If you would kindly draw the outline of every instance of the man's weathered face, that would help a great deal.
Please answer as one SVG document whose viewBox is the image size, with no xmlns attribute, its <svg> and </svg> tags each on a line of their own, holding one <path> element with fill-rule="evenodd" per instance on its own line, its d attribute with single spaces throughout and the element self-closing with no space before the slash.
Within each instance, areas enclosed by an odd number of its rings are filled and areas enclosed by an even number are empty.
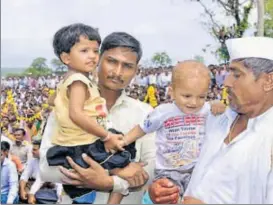
<svg viewBox="0 0 273 205">
<path fill-rule="evenodd" d="M 266 93 L 264 90 L 265 79 L 262 74 L 257 79 L 254 75 L 253 72 L 245 67 L 242 62 L 232 62 L 230 66 L 230 72 L 225 81 L 224 84 L 227 88 L 227 91 L 229 95 L 229 100 L 231 108 L 235 110 L 236 112 L 244 114 L 250 113 L 262 104 Z"/>
<path fill-rule="evenodd" d="M 18 130 L 14 132 L 14 135 L 16 142 L 22 142 L 24 140 L 24 136 L 22 130 Z"/>
<path fill-rule="evenodd" d="M 122 47 L 118 47 L 116 48 L 110 49 L 104 52 L 100 58 L 98 74 L 99 85 L 101 85 L 111 90 L 121 90 L 127 87 L 131 81 L 134 76 L 135 76 L 138 69 L 137 64 L 137 54 L 131 50 L 127 48 Z"/>
</svg>

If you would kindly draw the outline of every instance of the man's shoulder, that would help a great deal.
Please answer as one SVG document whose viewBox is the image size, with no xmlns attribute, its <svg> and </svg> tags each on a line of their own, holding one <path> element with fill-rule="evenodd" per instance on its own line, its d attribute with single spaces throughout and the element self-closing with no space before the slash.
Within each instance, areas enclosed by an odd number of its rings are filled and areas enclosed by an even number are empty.
<svg viewBox="0 0 273 205">
<path fill-rule="evenodd" d="M 13 169 L 17 170 L 16 169 L 16 166 L 14 162 L 10 159 L 9 158 L 5 158 L 5 161 L 3 165 L 5 165 L 10 168 Z"/>
<path fill-rule="evenodd" d="M 125 97 L 127 103 L 128 103 L 130 107 L 135 108 L 133 109 L 145 112 L 149 112 L 153 110 L 152 106 L 149 105 L 149 104 L 142 102 L 139 100 L 134 99 L 128 96 Z"/>
</svg>

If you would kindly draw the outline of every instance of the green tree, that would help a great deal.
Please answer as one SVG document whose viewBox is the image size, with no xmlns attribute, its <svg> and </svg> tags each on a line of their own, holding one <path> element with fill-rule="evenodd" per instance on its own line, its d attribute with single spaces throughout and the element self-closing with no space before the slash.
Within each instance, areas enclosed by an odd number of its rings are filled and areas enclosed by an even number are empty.
<svg viewBox="0 0 273 205">
<path fill-rule="evenodd" d="M 249 19 L 250 13 L 253 8 L 254 4 L 254 0 L 209 0 L 211 1 L 205 0 L 191 0 L 191 1 L 199 3 L 204 10 L 203 16 L 205 16 L 203 23 L 206 27 L 211 35 L 219 42 L 219 46 L 215 53 L 219 60 L 227 62 L 229 60 L 229 56 L 225 45 L 225 41 L 230 38 L 238 38 L 242 37 L 244 33 L 249 27 Z M 232 20 L 225 24 L 217 19 L 217 15 L 223 17 L 223 15 Z M 215 13 L 215 4 L 217 4 L 219 13 Z"/>
<path fill-rule="evenodd" d="M 166 52 L 158 52 L 154 54 L 151 60 L 155 66 L 167 66 L 171 64 L 172 62 L 171 58 L 169 56 Z"/>
<path fill-rule="evenodd" d="M 56 72 L 60 72 L 61 73 L 66 72 L 64 71 L 68 68 L 67 67 L 66 65 L 62 63 L 62 61 L 56 58 L 55 58 L 51 60 L 51 64 L 55 70 Z"/>
<path fill-rule="evenodd" d="M 29 68 L 26 69 L 23 73 L 23 75 L 28 75 L 37 76 L 48 75 L 52 73 L 52 70 L 47 66 L 46 62 L 46 58 L 41 57 L 37 57 L 39 58 L 34 59 Z"/>
<path fill-rule="evenodd" d="M 47 58 L 39 57 L 35 59 L 34 59 L 30 67 L 34 68 L 41 71 L 48 68 L 48 67 L 46 63 L 47 60 L 45 59 Z"/>
<path fill-rule="evenodd" d="M 272 37 L 273 37 L 273 0 L 266 0 L 265 3 L 265 36 Z"/>
<path fill-rule="evenodd" d="M 195 55 L 194 58 L 194 60 L 199 61 L 197 62 L 205 63 L 204 57 L 200 55 Z"/>
</svg>

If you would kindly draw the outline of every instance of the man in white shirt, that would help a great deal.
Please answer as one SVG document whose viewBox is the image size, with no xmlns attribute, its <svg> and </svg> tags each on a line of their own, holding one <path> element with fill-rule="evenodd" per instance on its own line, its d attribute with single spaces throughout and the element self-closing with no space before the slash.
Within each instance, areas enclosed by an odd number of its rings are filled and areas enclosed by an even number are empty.
<svg viewBox="0 0 273 205">
<path fill-rule="evenodd" d="M 32 157 L 32 146 L 28 141 L 24 140 L 26 135 L 25 129 L 19 128 L 15 130 L 14 134 L 15 140 L 11 148 L 11 154 L 12 154 L 20 158 L 21 162 L 25 165 L 29 159 L 30 160 Z"/>
<path fill-rule="evenodd" d="M 203 146 L 198 163 L 195 168 L 189 185 L 184 197 L 184 204 L 200 204 L 204 203 L 213 204 L 231 204 L 235 203 L 242 204 L 273 204 L 273 132 L 272 128 L 273 116 L 273 39 L 262 37 L 249 37 L 245 38 L 228 40 L 227 45 L 231 59 L 230 72 L 224 83 L 228 90 L 230 107 L 223 115 L 216 117 L 211 116 L 208 121 L 206 131 L 206 140 Z M 158 203 L 165 203 L 172 202 L 172 198 L 175 191 L 172 185 L 165 178 L 165 182 L 158 182 L 152 185 L 149 190 L 151 200 Z"/>
<path fill-rule="evenodd" d="M 163 72 L 165 73 L 161 73 L 160 78 L 159 76 L 160 80 L 160 87 L 165 88 L 170 84 L 171 80 L 171 73 L 170 75 L 168 71 Z"/>
<path fill-rule="evenodd" d="M 149 75 L 148 76 L 148 81 L 149 85 L 157 85 L 157 77 L 154 71 L 151 71 Z"/>
<path fill-rule="evenodd" d="M 27 200 L 29 204 L 35 203 L 36 199 L 35 200 L 35 195 L 40 188 L 45 184 L 45 182 L 41 180 L 39 166 L 40 153 L 39 152 L 41 141 L 36 141 L 32 142 L 33 146 L 32 151 L 33 157 L 34 158 L 30 159 L 25 169 L 20 178 L 20 185 L 19 183 L 20 189 L 20 195 L 21 199 L 25 201 Z M 55 187 L 57 190 L 57 196 L 60 198 L 62 191 L 62 185 L 57 183 L 56 182 Z"/>
<path fill-rule="evenodd" d="M 101 58 L 98 71 L 98 77 L 101 96 L 106 99 L 108 111 L 108 121 L 112 123 L 111 127 L 117 129 L 125 134 L 137 124 L 142 121 L 145 117 L 152 109 L 149 105 L 133 99 L 125 95 L 124 89 L 128 86 L 132 79 L 135 75 L 137 70 L 137 65 L 141 57 L 142 53 L 139 42 L 134 38 L 128 34 L 124 33 L 113 33 L 106 37 L 102 44 L 101 53 Z M 76 168 L 74 163 L 72 167 L 78 172 L 74 173 L 62 168 L 62 172 L 71 179 L 66 178 L 65 182 L 69 184 L 82 186 L 99 190 L 106 191 L 112 190 L 122 193 L 127 194 L 129 188 L 142 187 L 146 182 L 147 178 L 152 180 L 153 176 L 155 156 L 155 150 L 154 133 L 144 137 L 136 142 L 137 155 L 134 163 L 123 169 L 116 170 L 111 173 L 115 176 L 109 176 L 101 166 L 87 157 L 87 162 L 92 164 L 89 168 L 85 169 L 81 168 Z M 59 181 L 58 177 L 61 173 L 55 172 L 53 173 L 52 168 L 48 167 L 45 155 L 47 150 L 51 146 L 50 138 L 54 124 L 54 113 L 52 113 L 49 118 L 44 132 L 41 150 L 41 160 L 40 167 L 42 176 L 44 180 L 53 181 Z M 143 194 L 143 190 L 139 190 L 131 193 L 123 198 L 122 203 L 131 204 L 137 204 L 141 203 L 141 198 Z M 109 193 L 97 192 L 97 196 L 94 203 L 107 203 Z M 146 163 L 143 169 L 140 162 Z"/>
</svg>

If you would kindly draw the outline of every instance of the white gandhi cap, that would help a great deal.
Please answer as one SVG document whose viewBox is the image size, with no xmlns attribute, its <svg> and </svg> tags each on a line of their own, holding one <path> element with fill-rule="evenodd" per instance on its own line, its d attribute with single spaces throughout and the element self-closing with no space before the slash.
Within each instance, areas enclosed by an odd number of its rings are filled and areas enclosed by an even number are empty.
<svg viewBox="0 0 273 205">
<path fill-rule="evenodd" d="M 242 38 L 230 39 L 226 41 L 227 48 L 230 56 L 230 61 L 242 58 L 251 58 L 249 57 L 262 58 L 272 60 L 273 60 L 273 38 L 265 37 L 246 37 Z"/>
</svg>

